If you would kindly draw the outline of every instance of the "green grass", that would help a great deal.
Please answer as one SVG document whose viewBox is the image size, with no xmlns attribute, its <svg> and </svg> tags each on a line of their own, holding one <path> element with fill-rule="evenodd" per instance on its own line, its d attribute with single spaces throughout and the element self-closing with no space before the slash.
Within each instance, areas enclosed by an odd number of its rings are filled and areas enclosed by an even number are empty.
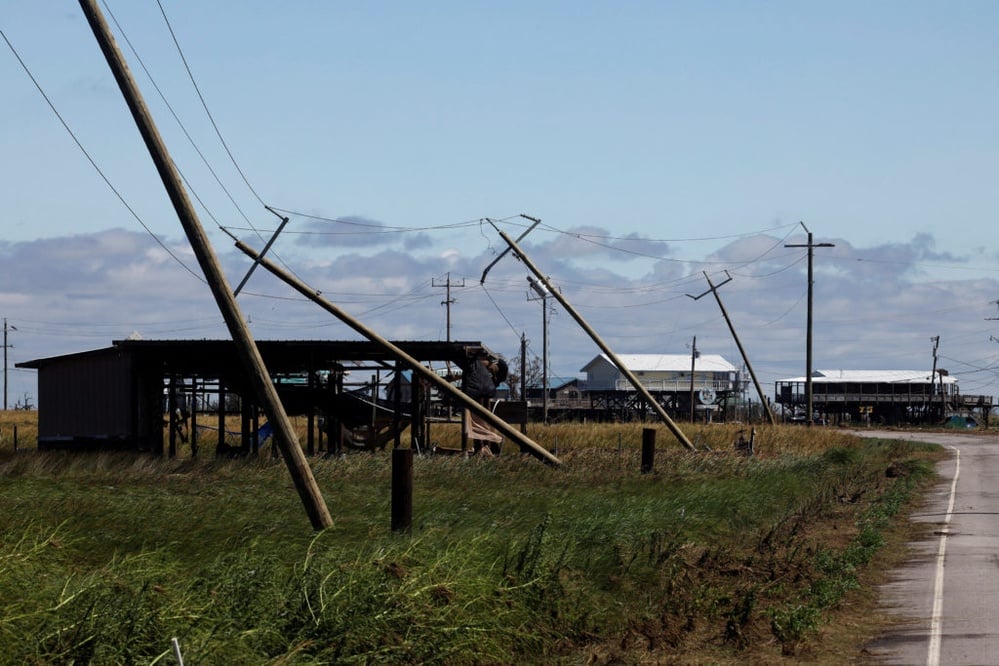
<svg viewBox="0 0 999 666">
<path fill-rule="evenodd" d="M 313 532 L 283 464 L 267 455 L 247 461 L 161 460 L 125 455 L 74 455 L 0 450 L 0 664 L 171 663 L 170 638 L 179 638 L 187 663 L 265 664 L 392 663 L 605 663 L 773 661 L 823 653 L 823 634 L 885 540 L 883 536 L 931 477 L 935 448 L 901 441 L 862 441 L 828 429 L 758 428 L 757 457 L 749 459 L 731 453 L 734 427 L 703 427 L 692 436 L 715 450 L 693 455 L 672 443 L 664 429 L 653 473 L 640 474 L 641 426 L 558 426 L 531 433 L 551 449 L 557 436 L 563 465 L 555 469 L 509 450 L 496 460 L 417 456 L 414 462 L 414 523 L 411 535 L 390 532 L 391 461 L 387 453 L 312 460 L 314 473 L 335 520 L 332 529 Z M 892 463 L 904 473 L 888 478 L 884 470 Z"/>
</svg>

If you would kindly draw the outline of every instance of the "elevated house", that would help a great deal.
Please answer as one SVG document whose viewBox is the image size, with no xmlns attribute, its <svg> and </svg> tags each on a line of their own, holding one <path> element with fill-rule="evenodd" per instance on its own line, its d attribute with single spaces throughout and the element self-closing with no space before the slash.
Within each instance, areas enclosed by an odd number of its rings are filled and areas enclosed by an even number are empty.
<svg viewBox="0 0 999 666">
<path fill-rule="evenodd" d="M 693 358 L 688 354 L 622 354 L 617 356 L 623 364 L 667 411 L 679 417 L 689 417 L 692 400 L 696 417 L 710 420 L 741 393 L 740 371 L 720 355 L 698 354 Z M 644 418 L 650 410 L 642 397 L 624 374 L 611 361 L 607 355 L 601 353 L 580 369 L 586 373 L 585 390 L 593 409 L 605 410 L 624 420 L 636 416 Z"/>
<path fill-rule="evenodd" d="M 986 423 L 992 406 L 992 396 L 964 395 L 960 392 L 957 379 L 940 370 L 935 375 L 930 370 L 816 370 L 812 376 L 812 395 L 813 417 L 836 423 L 849 421 L 894 424 L 940 421 L 952 414 L 971 414 L 978 410 Z M 803 376 L 778 380 L 775 385 L 775 401 L 782 407 L 785 417 L 803 419 L 807 416 L 807 379 Z"/>
</svg>

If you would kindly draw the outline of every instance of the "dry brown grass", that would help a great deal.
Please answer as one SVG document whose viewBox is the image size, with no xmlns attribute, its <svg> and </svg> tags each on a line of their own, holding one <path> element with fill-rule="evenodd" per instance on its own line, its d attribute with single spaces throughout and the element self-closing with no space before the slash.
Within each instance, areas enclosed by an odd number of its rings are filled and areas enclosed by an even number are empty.
<svg viewBox="0 0 999 666">
<path fill-rule="evenodd" d="M 35 448 L 38 431 L 38 412 L 33 410 L 7 410 L 0 412 L 0 450 L 14 450 L 15 444 L 19 448 Z"/>
</svg>

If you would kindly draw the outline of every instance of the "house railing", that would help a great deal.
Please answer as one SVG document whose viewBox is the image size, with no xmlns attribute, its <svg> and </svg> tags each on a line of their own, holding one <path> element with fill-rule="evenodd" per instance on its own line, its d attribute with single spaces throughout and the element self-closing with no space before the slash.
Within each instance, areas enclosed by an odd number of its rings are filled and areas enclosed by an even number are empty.
<svg viewBox="0 0 999 666">
<path fill-rule="evenodd" d="M 651 391 L 679 393 L 691 391 L 691 384 L 689 378 L 685 380 L 647 379 L 639 378 L 642 386 Z M 694 390 L 698 391 L 706 389 L 710 389 L 716 392 L 733 390 L 734 386 L 733 382 L 726 380 L 702 380 L 694 378 Z M 634 391 L 635 389 L 631 382 L 625 379 L 618 379 L 611 385 L 596 385 L 590 382 L 586 388 L 590 391 L 612 390 L 617 391 Z"/>
</svg>

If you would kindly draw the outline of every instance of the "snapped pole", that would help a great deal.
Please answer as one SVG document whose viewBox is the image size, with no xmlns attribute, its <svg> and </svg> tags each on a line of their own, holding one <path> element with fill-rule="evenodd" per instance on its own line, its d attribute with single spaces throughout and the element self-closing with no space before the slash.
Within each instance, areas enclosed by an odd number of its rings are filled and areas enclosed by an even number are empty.
<svg viewBox="0 0 999 666">
<path fill-rule="evenodd" d="M 696 448 L 668 415 L 665 410 L 631 371 L 620 360 L 617 356 L 601 338 L 568 302 L 558 290 L 554 289 L 547 279 L 519 247 L 516 242 L 500 229 L 496 230 L 518 257 L 547 289 L 550 293 L 577 322 L 632 385 L 644 398 L 647 402 L 660 416 L 670 430 L 681 444 L 691 451 L 696 451 Z"/>
<path fill-rule="evenodd" d="M 299 279 L 267 259 L 262 257 L 252 248 L 236 238 L 235 246 L 254 260 L 258 260 L 260 265 L 304 296 L 317 304 L 369 340 L 381 346 L 428 381 L 463 404 L 466 408 L 474 412 L 540 460 L 553 465 L 560 465 L 561 461 L 556 457 L 460 390 L 432 371 L 406 352 L 342 310 Z"/>
<path fill-rule="evenodd" d="M 148 109 L 106 22 L 95 0 L 80 0 L 81 7 L 117 82 L 161 178 L 235 344 L 255 395 L 273 426 L 276 439 L 314 529 L 323 529 L 332 525 L 332 519 L 300 446 L 290 421 L 286 414 L 257 347 L 247 327 L 224 274 Z"/>
</svg>

